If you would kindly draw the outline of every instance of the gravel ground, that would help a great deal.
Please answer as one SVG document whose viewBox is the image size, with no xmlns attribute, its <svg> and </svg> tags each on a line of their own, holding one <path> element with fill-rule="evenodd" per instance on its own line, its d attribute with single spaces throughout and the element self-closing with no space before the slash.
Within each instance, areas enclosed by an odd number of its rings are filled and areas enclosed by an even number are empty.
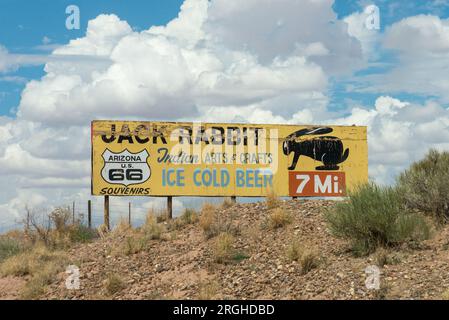
<svg viewBox="0 0 449 320">
<path fill-rule="evenodd" d="M 375 254 L 362 258 L 356 258 L 351 254 L 349 244 L 330 235 L 323 218 L 324 209 L 332 206 L 334 202 L 293 200 L 282 202 L 282 206 L 293 218 L 291 223 L 285 227 L 273 230 L 263 227 L 269 213 L 265 203 L 240 204 L 218 211 L 222 221 L 232 224 L 236 232 L 234 249 L 240 256 L 227 264 L 215 263 L 213 257 L 214 239 L 207 239 L 198 224 L 189 225 L 175 232 L 164 234 L 161 240 L 152 240 L 146 250 L 127 256 L 116 256 L 110 253 L 125 240 L 123 235 L 113 235 L 89 244 L 76 246 L 68 252 L 73 262 L 81 268 L 81 290 L 66 290 L 65 285 L 66 274 L 62 273 L 41 298 L 46 299 L 199 299 L 203 298 L 224 299 L 440 299 L 449 288 L 449 227 L 437 231 L 434 237 L 417 248 L 400 248 L 388 253 L 389 261 L 381 269 L 381 290 L 367 290 L 365 283 L 367 276 L 364 269 L 376 263 Z M 297 241 L 306 247 L 315 250 L 318 256 L 319 266 L 303 275 L 300 263 L 289 260 L 285 251 L 292 241 Z M 123 289 L 113 294 L 106 292 L 105 280 L 110 273 L 118 275 L 123 281 Z"/>
</svg>

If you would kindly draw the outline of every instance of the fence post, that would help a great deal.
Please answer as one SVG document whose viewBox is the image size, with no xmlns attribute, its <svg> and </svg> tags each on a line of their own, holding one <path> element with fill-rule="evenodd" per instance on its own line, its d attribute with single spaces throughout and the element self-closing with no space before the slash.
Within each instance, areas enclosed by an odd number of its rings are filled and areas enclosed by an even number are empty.
<svg viewBox="0 0 449 320">
<path fill-rule="evenodd" d="M 109 210 L 109 197 L 107 194 L 104 198 L 104 224 L 106 227 L 108 231 L 110 231 L 110 227 Z"/>
<path fill-rule="evenodd" d="M 129 226 L 132 226 L 131 215 L 131 202 L 129 202 L 128 218 Z"/>
<path fill-rule="evenodd" d="M 27 214 L 26 219 L 26 234 L 27 236 L 30 229 L 30 211 L 27 205 L 26 210 Z"/>
<path fill-rule="evenodd" d="M 88 228 L 91 229 L 92 225 L 92 219 L 91 204 L 91 200 L 88 200 Z"/>
<path fill-rule="evenodd" d="M 235 204 L 237 201 L 236 196 L 231 196 L 231 202 Z"/>
<path fill-rule="evenodd" d="M 167 210 L 168 218 L 171 219 L 173 218 L 173 213 L 172 200 L 172 196 L 168 196 L 167 199 Z"/>
<path fill-rule="evenodd" d="M 72 224 L 75 224 L 75 201 L 73 201 L 72 208 Z"/>
</svg>

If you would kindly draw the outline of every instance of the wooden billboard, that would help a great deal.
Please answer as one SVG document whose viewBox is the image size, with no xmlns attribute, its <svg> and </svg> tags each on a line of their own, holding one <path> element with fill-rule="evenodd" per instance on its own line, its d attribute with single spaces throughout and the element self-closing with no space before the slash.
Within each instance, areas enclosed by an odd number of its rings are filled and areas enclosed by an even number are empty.
<svg viewBox="0 0 449 320">
<path fill-rule="evenodd" d="M 92 121 L 92 194 L 106 196 L 228 196 L 255 197 L 265 196 L 270 190 L 281 196 L 306 197 L 326 197 L 345 196 L 349 190 L 360 184 L 368 181 L 368 155 L 366 127 L 282 125 L 262 124 L 189 123 L 175 122 L 105 121 Z"/>
</svg>

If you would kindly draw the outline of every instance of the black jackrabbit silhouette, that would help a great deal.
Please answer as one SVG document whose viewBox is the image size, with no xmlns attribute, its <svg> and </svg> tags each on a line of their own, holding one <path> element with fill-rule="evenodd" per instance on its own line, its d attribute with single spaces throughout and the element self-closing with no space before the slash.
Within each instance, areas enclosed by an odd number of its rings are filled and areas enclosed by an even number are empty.
<svg viewBox="0 0 449 320">
<path fill-rule="evenodd" d="M 301 141 L 296 141 L 297 138 L 304 136 L 311 136 L 327 134 L 333 132 L 333 129 L 328 127 L 314 127 L 300 130 L 286 137 L 283 144 L 283 153 L 288 156 L 292 152 L 294 152 L 294 157 L 291 165 L 287 170 L 295 170 L 298 161 L 300 156 L 305 156 L 321 162 L 325 165 L 316 167 L 316 170 L 338 170 L 339 166 L 336 165 L 346 161 L 349 155 L 349 149 L 346 149 L 343 153 L 343 144 L 340 138 L 329 136 L 312 137 Z"/>
</svg>

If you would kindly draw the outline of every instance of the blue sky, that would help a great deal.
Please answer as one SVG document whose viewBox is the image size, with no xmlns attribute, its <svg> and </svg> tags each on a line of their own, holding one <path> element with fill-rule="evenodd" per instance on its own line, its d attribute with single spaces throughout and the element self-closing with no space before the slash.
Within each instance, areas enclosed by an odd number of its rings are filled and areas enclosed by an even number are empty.
<svg viewBox="0 0 449 320">
<path fill-rule="evenodd" d="M 44 54 L 49 52 L 38 47 L 43 45 L 44 37 L 50 38 L 52 44 L 66 44 L 72 39 L 80 38 L 85 34 L 88 21 L 103 13 L 115 13 L 122 19 L 126 20 L 136 30 L 146 29 L 153 25 L 163 25 L 177 16 L 183 0 L 171 0 L 167 1 L 157 0 L 133 0 L 129 1 L 119 0 L 76 1 L 56 0 L 0 0 L 0 45 L 6 47 L 10 53 L 27 54 Z M 16 79 L 5 79 L 0 72 L 0 115 L 14 116 L 14 111 L 20 101 L 20 94 L 25 84 L 25 80 L 41 78 L 44 74 L 43 65 L 22 67 L 16 72 L 8 73 L 8 77 L 21 77 Z M 73 4 L 77 5 L 81 12 L 81 28 L 77 30 L 66 30 L 65 21 L 68 16 L 65 12 L 66 7 Z"/>
<path fill-rule="evenodd" d="M 43 46 L 44 37 L 48 39 L 49 45 L 66 44 L 72 39 L 83 37 L 86 31 L 87 22 L 102 13 L 115 13 L 122 19 L 127 21 L 135 31 L 146 29 L 153 25 L 163 25 L 177 16 L 183 0 L 162 1 L 158 0 L 134 0 L 130 1 L 116 0 L 83 1 L 47 0 L 1 0 L 0 21 L 0 45 L 5 46 L 10 53 L 21 54 L 48 54 L 49 50 Z M 446 19 L 449 15 L 449 6 L 442 1 L 392 1 L 380 0 L 371 2 L 358 0 L 336 0 L 333 7 L 337 15 L 341 19 L 355 12 L 360 11 L 368 4 L 373 3 L 380 7 L 381 13 L 381 30 L 384 31 L 389 25 L 406 17 L 421 14 L 434 14 Z M 0 115 L 13 117 L 20 100 L 20 94 L 28 80 L 41 78 L 44 74 L 43 65 L 24 66 L 13 72 L 9 72 L 5 75 L 0 73 Z M 341 109 L 350 101 L 356 102 L 372 106 L 378 95 L 374 93 L 347 92 L 346 85 L 354 82 L 354 79 L 343 79 L 339 78 L 332 81 L 329 88 L 330 108 Z M 65 29 L 66 7 L 72 4 L 77 5 L 81 11 L 81 30 L 69 30 Z M 387 53 L 383 53 L 384 57 L 380 61 L 388 64 L 380 69 L 382 73 L 394 66 L 394 55 Z M 397 97 L 402 98 L 412 99 L 418 102 L 425 100 L 428 96 L 406 94 L 398 92 Z M 364 70 L 359 70 L 358 74 L 380 73 L 378 68 L 369 68 Z"/>
<path fill-rule="evenodd" d="M 421 158 L 431 148 L 449 151 L 449 0 L 351 0 L 322 0 L 209 0 L 90 0 L 0 0 L 0 185 L 7 186 L 0 193 L 0 221 L 21 216 L 25 204 L 32 206 L 52 206 L 90 199 L 90 171 L 89 124 L 92 119 L 106 118 L 187 121 L 311 124 L 360 125 L 368 127 L 369 155 L 369 174 L 376 182 L 389 184 L 412 162 Z M 380 9 L 380 30 L 368 30 L 363 10 L 373 3 Z M 81 15 L 81 30 L 66 30 L 67 5 L 78 5 Z M 56 47 L 60 50 L 58 56 L 49 56 Z M 86 34 L 88 21 L 93 32 Z M 178 210 L 182 208 L 181 200 L 177 199 Z"/>
</svg>

